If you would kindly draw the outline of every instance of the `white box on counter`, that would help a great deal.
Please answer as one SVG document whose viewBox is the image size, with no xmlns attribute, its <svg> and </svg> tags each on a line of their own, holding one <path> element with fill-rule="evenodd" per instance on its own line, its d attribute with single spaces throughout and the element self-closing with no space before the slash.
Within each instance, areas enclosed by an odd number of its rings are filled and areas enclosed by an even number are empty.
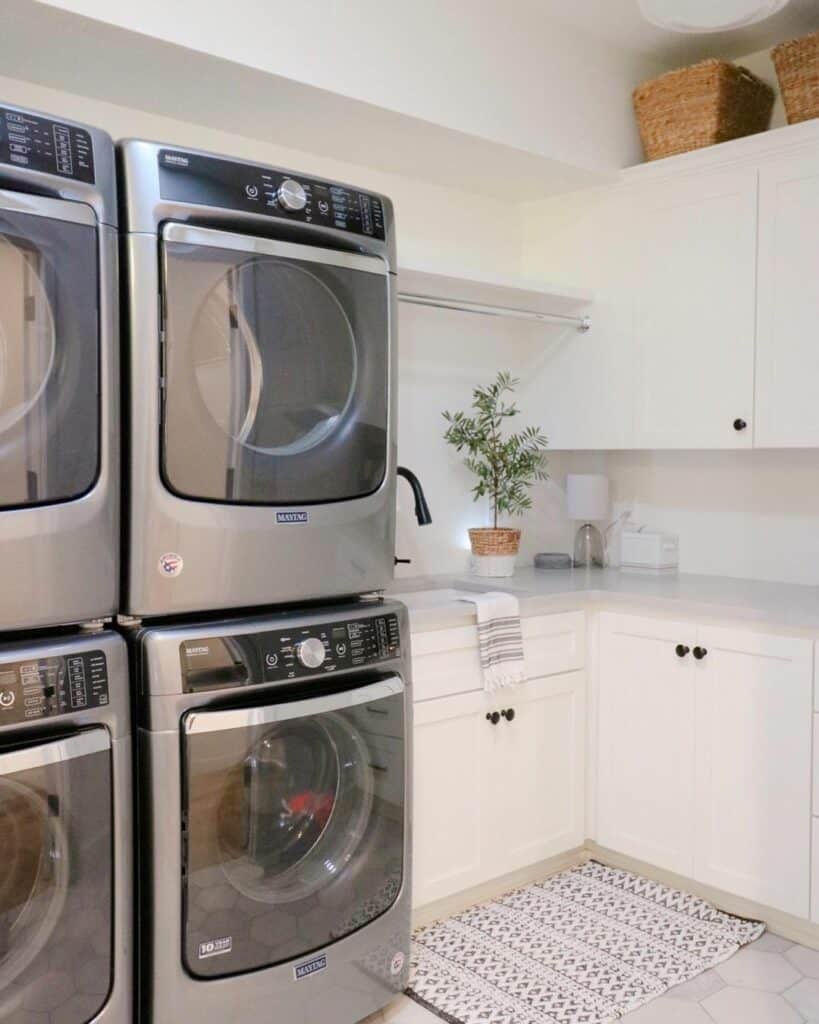
<svg viewBox="0 0 819 1024">
<path fill-rule="evenodd" d="M 642 571 L 672 571 L 678 569 L 679 559 L 679 539 L 678 535 L 645 527 L 624 529 L 621 535 L 620 568 L 625 570 Z"/>
</svg>

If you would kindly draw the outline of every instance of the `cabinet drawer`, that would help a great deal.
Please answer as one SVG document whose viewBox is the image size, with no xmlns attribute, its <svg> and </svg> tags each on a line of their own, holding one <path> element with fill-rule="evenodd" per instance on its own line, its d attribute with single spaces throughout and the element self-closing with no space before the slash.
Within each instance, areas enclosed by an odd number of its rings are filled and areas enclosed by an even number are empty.
<svg viewBox="0 0 819 1024">
<path fill-rule="evenodd" d="M 469 626 L 417 634 L 412 637 L 412 667 L 414 698 L 416 702 L 483 689 L 479 654 L 477 627 Z M 527 678 L 537 678 L 580 669 L 584 666 L 585 617 L 582 611 L 524 618 L 522 628 Z"/>
</svg>

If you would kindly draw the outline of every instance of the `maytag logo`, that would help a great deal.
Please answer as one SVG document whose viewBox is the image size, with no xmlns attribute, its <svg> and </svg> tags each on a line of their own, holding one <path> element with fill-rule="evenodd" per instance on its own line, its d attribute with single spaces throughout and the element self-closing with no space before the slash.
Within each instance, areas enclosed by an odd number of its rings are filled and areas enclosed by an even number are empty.
<svg viewBox="0 0 819 1024">
<path fill-rule="evenodd" d="M 310 976 L 327 968 L 327 955 L 322 955 L 309 961 L 303 963 L 294 967 L 294 979 L 298 981 Z"/>
<path fill-rule="evenodd" d="M 163 163 L 167 166 L 171 166 L 185 168 L 189 167 L 189 158 L 184 155 L 175 153 L 163 152 L 162 157 Z"/>
<path fill-rule="evenodd" d="M 202 656 L 210 654 L 210 648 L 206 645 L 202 645 L 198 646 L 186 646 L 185 652 L 188 657 Z"/>
<path fill-rule="evenodd" d="M 309 513 L 306 511 L 293 511 L 289 512 L 276 512 L 276 521 L 280 524 L 304 524 L 309 522 Z"/>
</svg>

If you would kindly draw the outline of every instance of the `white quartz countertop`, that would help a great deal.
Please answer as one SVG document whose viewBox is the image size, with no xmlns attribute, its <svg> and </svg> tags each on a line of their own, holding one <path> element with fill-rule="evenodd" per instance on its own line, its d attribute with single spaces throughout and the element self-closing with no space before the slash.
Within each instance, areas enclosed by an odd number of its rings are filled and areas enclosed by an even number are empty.
<svg viewBox="0 0 819 1024">
<path fill-rule="evenodd" d="M 502 590 L 519 596 L 522 616 L 585 608 L 590 606 L 628 609 L 653 614 L 729 622 L 743 622 L 819 636 L 819 587 L 693 574 L 673 574 L 657 575 L 624 573 L 615 569 L 538 570 L 523 567 L 510 578 L 487 579 L 469 575 L 428 576 L 395 580 L 388 593 L 409 607 L 412 631 L 419 632 L 472 624 L 476 621 L 474 606 L 458 599 L 468 593 Z"/>
</svg>

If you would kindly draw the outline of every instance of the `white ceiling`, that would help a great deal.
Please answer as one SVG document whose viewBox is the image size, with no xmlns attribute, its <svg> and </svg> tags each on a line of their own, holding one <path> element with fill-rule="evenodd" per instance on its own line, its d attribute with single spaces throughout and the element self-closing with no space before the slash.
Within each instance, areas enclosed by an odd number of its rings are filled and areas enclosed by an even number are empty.
<svg viewBox="0 0 819 1024">
<path fill-rule="evenodd" d="M 784 10 L 763 22 L 745 29 L 709 35 L 685 35 L 659 29 L 644 21 L 639 11 L 637 0 L 523 0 L 529 7 L 538 9 L 545 17 L 603 39 L 618 47 L 656 58 L 662 63 L 674 66 L 713 56 L 736 58 L 768 48 L 779 42 L 819 30 L 819 0 L 791 0 Z M 712 0 L 717 6 L 721 0 Z"/>
</svg>

